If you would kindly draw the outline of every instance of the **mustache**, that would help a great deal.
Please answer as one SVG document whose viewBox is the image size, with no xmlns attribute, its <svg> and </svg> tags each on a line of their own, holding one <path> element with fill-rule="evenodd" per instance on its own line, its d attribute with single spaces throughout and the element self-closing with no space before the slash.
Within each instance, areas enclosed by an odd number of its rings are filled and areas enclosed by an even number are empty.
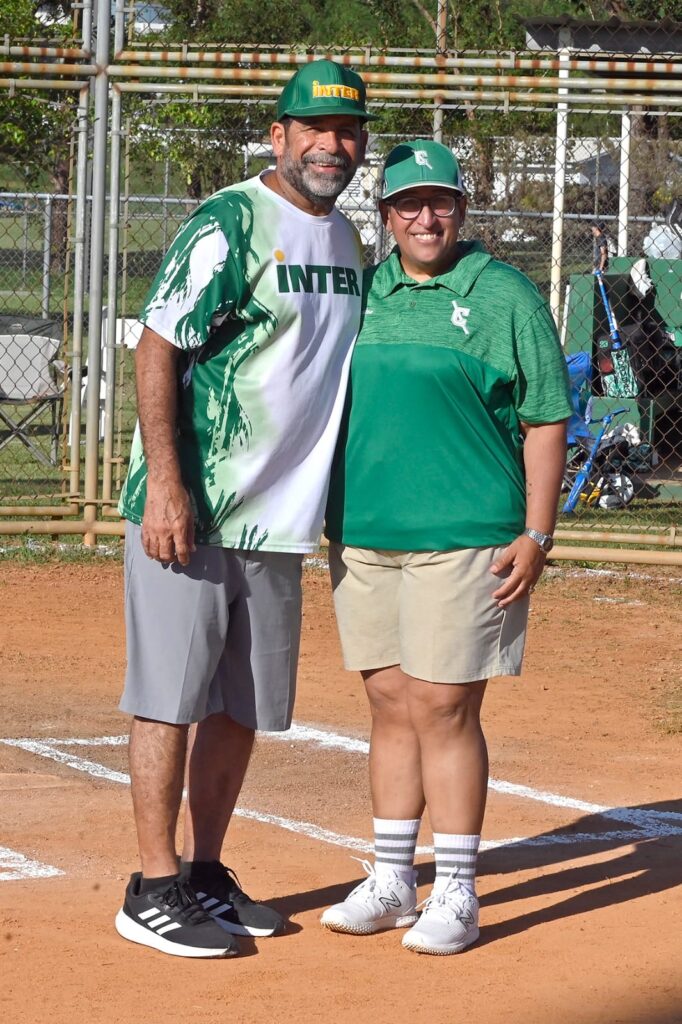
<svg viewBox="0 0 682 1024">
<path fill-rule="evenodd" d="M 338 167 L 343 169 L 347 169 L 349 165 L 349 161 L 343 157 L 330 154 L 326 156 L 318 155 L 304 155 L 301 162 L 307 165 L 310 164 L 321 166 L 329 166 Z"/>
</svg>

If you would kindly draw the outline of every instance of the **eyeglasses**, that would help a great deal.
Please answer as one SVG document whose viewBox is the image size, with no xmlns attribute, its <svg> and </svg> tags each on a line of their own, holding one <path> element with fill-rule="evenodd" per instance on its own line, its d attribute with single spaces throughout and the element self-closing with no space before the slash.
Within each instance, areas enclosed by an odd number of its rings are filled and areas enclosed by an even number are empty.
<svg viewBox="0 0 682 1024">
<path fill-rule="evenodd" d="M 424 199 L 414 195 L 400 196 L 389 203 L 401 218 L 409 221 L 417 219 L 421 213 L 424 206 L 428 206 L 436 217 L 448 217 L 453 214 L 461 197 L 458 193 L 443 193 Z"/>
</svg>

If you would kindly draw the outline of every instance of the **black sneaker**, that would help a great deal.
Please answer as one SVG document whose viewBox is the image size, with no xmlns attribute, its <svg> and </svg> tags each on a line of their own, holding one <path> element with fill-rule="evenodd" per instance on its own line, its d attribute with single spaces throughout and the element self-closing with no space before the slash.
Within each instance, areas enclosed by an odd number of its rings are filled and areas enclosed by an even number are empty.
<svg viewBox="0 0 682 1024">
<path fill-rule="evenodd" d="M 172 955 L 199 958 L 222 958 L 238 955 L 239 946 L 236 940 L 226 934 L 203 909 L 187 880 L 177 879 L 162 889 L 140 893 L 141 873 L 133 873 L 126 889 L 124 904 L 115 919 L 116 929 L 122 937 Z"/>
<path fill-rule="evenodd" d="M 184 870 L 189 872 L 188 876 L 190 884 L 202 906 L 225 931 L 235 935 L 270 936 L 280 934 L 286 930 L 286 922 L 282 916 L 273 909 L 263 904 L 254 901 L 242 890 L 234 873 L 217 861 L 210 862 L 195 862 L 183 865 Z"/>
</svg>

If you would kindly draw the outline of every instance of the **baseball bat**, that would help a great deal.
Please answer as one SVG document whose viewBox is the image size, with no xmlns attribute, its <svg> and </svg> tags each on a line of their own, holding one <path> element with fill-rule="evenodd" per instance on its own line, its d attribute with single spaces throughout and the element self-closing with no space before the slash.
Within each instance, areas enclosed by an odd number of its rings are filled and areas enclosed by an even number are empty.
<svg viewBox="0 0 682 1024">
<path fill-rule="evenodd" d="M 603 275 L 602 271 L 598 270 L 594 272 L 597 279 L 602 301 L 607 318 L 610 336 L 615 347 L 622 348 L 623 344 L 607 293 L 603 279 Z"/>
<path fill-rule="evenodd" d="M 630 410 L 626 408 L 621 408 L 603 417 L 601 427 L 595 438 L 584 464 L 578 472 L 562 509 L 562 513 L 573 513 L 579 501 L 581 492 L 589 480 L 593 465 L 606 429 L 615 417 Z"/>
</svg>

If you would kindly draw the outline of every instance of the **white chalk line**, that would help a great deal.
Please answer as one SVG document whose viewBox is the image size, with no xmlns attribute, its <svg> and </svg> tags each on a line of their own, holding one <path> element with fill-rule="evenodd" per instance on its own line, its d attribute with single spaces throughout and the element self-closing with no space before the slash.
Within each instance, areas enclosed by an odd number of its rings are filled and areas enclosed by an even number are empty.
<svg viewBox="0 0 682 1024">
<path fill-rule="evenodd" d="M 0 881 L 46 878 L 63 875 L 62 871 L 55 867 L 28 858 L 22 854 L 4 847 L 0 847 Z"/>
<path fill-rule="evenodd" d="M 654 827 L 658 822 L 675 821 L 682 823 L 682 813 L 676 812 L 626 808 L 613 808 L 492 778 L 488 782 L 491 790 L 508 795 L 541 802 L 549 805 L 607 817 L 637 825 Z M 303 742 L 325 749 L 335 749 L 343 752 L 367 755 L 369 751 L 368 741 L 327 730 L 304 725 L 294 722 L 287 732 L 266 732 L 259 734 L 262 738 L 282 742 Z M 107 737 L 30 740 L 5 740 L 4 742 L 15 745 L 36 744 L 49 747 L 66 746 L 122 746 L 128 743 L 127 734 Z M 60 761 L 69 764 L 69 755 L 61 754 Z M 128 777 L 124 776 L 120 781 L 128 781 Z"/>
<path fill-rule="evenodd" d="M 682 827 L 675 826 L 672 821 L 682 821 L 682 813 L 626 808 L 610 808 L 519 785 L 492 779 L 489 788 L 503 793 L 635 824 L 634 829 L 593 832 L 561 833 L 481 841 L 481 850 L 518 846 L 543 846 L 593 843 L 610 844 L 636 843 L 644 840 L 682 835 Z M 65 746 L 97 747 L 126 745 L 128 737 L 124 735 L 92 738 L 0 739 L 3 743 L 56 762 L 104 781 L 130 785 L 129 775 L 60 749 Z M 374 845 L 367 840 L 334 832 L 310 822 L 294 820 L 248 808 L 236 807 L 235 816 L 274 826 L 325 843 L 370 854 Z M 369 749 L 368 741 L 312 727 L 293 723 L 289 731 L 282 733 L 262 733 L 262 737 L 283 741 L 308 743 L 321 748 L 341 750 L 345 752 L 367 754 Z M 44 874 L 21 875 L 5 874 L 0 870 L 0 881 L 13 877 L 49 877 Z M 28 861 L 52 875 L 61 873 L 58 869 Z M 418 846 L 416 854 L 433 854 L 432 846 Z M 2 848 L 0 848 L 0 869 L 2 865 Z"/>
</svg>

